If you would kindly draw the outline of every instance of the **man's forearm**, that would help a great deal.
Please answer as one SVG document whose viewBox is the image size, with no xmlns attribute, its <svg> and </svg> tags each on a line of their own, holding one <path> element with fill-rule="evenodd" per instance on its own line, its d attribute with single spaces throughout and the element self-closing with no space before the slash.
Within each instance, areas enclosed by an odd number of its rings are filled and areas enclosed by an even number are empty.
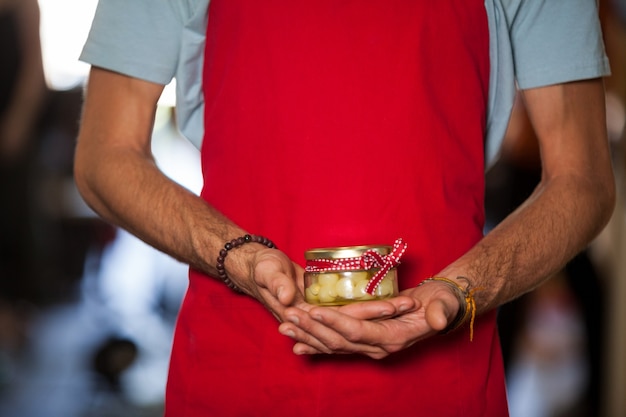
<svg viewBox="0 0 626 417">
<path fill-rule="evenodd" d="M 446 277 L 466 276 L 476 290 L 475 295 L 479 312 L 483 312 L 503 304 L 535 288 L 561 269 L 568 261 L 583 249 L 601 230 L 609 219 L 613 204 L 611 192 L 598 192 L 607 186 L 579 178 L 556 178 L 548 183 L 540 185 L 526 203 L 521 206 L 488 234 L 472 249 L 442 272 Z"/>
<path fill-rule="evenodd" d="M 152 160 L 143 155 L 122 150 L 103 149 L 99 152 L 94 150 L 89 153 L 98 157 L 92 159 L 77 152 L 77 172 L 85 172 L 81 175 L 77 175 L 77 183 L 85 200 L 104 219 L 129 231 L 149 244 L 198 269 L 208 273 L 215 273 L 211 260 L 219 251 L 219 236 L 233 236 L 240 232 L 238 228 L 205 203 L 197 196 L 168 178 L 163 174 Z M 90 169 L 83 169 L 80 164 L 90 164 Z"/>
<path fill-rule="evenodd" d="M 484 311 L 505 303 L 535 288 L 560 269 L 595 237 L 607 223 L 613 210 L 615 199 L 614 182 L 606 132 L 604 93 L 602 80 L 596 79 L 527 90 L 523 93 L 531 122 L 539 140 L 542 157 L 542 181 L 528 200 L 485 237 L 470 251 L 443 271 L 446 276 L 466 276 L 478 290 L 475 295 L 479 310 Z"/>
<path fill-rule="evenodd" d="M 150 141 L 154 117 L 154 111 L 162 86 L 135 79 L 94 67 L 90 75 L 80 131 L 76 150 L 74 171 L 77 185 L 86 202 L 105 219 L 128 230 L 149 244 L 206 273 L 215 274 L 215 260 L 224 242 L 240 235 L 243 231 L 206 203 L 202 199 L 165 176 L 158 168 L 150 151 Z M 235 276 L 247 276 L 248 272 L 238 259 L 237 254 L 229 258 L 229 272 Z"/>
</svg>

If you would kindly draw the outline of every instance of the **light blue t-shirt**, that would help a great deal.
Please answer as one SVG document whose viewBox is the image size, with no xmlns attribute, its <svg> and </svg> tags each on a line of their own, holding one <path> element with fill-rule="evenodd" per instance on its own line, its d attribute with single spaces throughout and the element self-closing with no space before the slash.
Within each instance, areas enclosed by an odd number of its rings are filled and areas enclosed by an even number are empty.
<svg viewBox="0 0 626 417">
<path fill-rule="evenodd" d="M 495 160 L 507 127 L 517 87 L 525 89 L 584 79 L 606 76 L 610 73 L 601 33 L 596 0 L 484 0 L 489 23 L 491 67 L 485 152 L 488 163 Z M 89 64 L 164 85 L 176 78 L 176 101 L 178 125 L 183 135 L 199 148 L 203 138 L 203 100 L 201 84 L 202 78 L 204 44 L 209 0 L 100 0 L 88 39 L 80 58 Z"/>
</svg>

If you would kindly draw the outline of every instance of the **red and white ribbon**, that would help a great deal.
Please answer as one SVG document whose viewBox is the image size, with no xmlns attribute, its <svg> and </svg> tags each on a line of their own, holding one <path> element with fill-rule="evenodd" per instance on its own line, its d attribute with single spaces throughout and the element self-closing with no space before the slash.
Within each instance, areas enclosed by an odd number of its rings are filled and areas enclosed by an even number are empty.
<svg viewBox="0 0 626 417">
<path fill-rule="evenodd" d="M 365 290 L 368 294 L 372 295 L 382 280 L 386 275 L 390 269 L 398 265 L 407 248 L 407 244 L 399 237 L 394 243 L 391 253 L 386 255 L 382 255 L 372 248 L 368 250 L 358 257 L 335 259 L 329 259 L 325 258 L 308 260 L 305 269 L 306 272 L 323 272 L 334 271 L 357 270 L 369 270 L 375 268 L 380 268 L 368 283 Z"/>
</svg>

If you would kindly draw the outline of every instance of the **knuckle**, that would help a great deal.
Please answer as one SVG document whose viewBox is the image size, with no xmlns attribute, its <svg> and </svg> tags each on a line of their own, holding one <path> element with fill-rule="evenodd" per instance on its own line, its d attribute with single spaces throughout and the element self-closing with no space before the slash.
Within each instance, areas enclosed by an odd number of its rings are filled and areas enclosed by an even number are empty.
<svg viewBox="0 0 626 417">
<path fill-rule="evenodd" d="M 359 334 L 350 332 L 345 335 L 346 340 L 352 343 L 358 343 L 360 340 Z"/>
<path fill-rule="evenodd" d="M 344 348 L 343 344 L 339 341 L 338 341 L 332 340 L 334 341 L 329 341 L 326 345 L 327 347 L 331 352 L 342 351 Z"/>
</svg>

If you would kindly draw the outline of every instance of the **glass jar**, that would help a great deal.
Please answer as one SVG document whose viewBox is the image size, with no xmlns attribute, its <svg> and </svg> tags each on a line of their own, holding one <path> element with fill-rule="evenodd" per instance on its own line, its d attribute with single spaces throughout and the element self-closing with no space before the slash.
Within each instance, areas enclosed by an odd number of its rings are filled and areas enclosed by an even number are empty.
<svg viewBox="0 0 626 417">
<path fill-rule="evenodd" d="M 305 252 L 306 267 L 304 276 L 305 298 L 308 303 L 326 306 L 334 306 L 363 301 L 387 299 L 398 295 L 398 283 L 396 266 L 402 253 L 398 256 L 394 251 L 395 247 L 384 245 L 360 246 L 310 249 Z"/>
</svg>

